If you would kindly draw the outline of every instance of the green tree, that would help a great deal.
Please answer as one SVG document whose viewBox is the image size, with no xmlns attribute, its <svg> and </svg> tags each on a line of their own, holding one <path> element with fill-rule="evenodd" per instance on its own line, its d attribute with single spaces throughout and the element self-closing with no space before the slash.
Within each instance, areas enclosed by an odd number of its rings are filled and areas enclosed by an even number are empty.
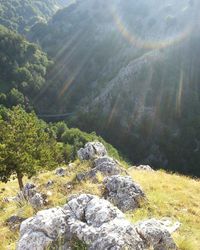
<svg viewBox="0 0 200 250">
<path fill-rule="evenodd" d="M 24 95 L 19 91 L 15 88 L 13 88 L 8 94 L 8 101 L 10 106 L 14 106 L 18 104 L 23 105 L 25 101 L 24 99 Z"/>
<path fill-rule="evenodd" d="M 33 112 L 28 114 L 21 107 L 17 106 L 7 112 L 5 118 L 5 115 L 0 117 L 0 180 L 4 182 L 8 182 L 12 175 L 16 175 L 17 177 L 20 189 L 24 188 L 23 187 L 23 177 L 26 176 L 31 177 L 44 167 L 49 169 L 55 166 L 56 162 L 55 163 L 57 148 L 56 142 L 54 139 L 50 138 L 49 134 L 45 131 L 45 124 L 39 120 Z"/>
</svg>

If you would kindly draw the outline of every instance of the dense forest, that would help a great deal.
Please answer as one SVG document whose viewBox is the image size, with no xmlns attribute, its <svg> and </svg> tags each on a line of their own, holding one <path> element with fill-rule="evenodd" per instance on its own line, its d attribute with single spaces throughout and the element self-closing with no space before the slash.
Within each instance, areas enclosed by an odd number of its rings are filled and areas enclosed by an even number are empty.
<svg viewBox="0 0 200 250">
<path fill-rule="evenodd" d="M 47 69 L 51 63 L 48 59 L 46 54 L 39 49 L 36 45 L 28 42 L 23 37 L 12 31 L 0 25 L 0 103 L 10 107 L 14 105 L 20 104 L 28 109 L 32 108 L 32 103 L 41 88 L 45 83 L 45 77 Z"/>
<path fill-rule="evenodd" d="M 111 1 L 87 0 L 83 1 L 50 1 L 39 3 L 41 1 L 27 1 L 35 12 L 25 17 L 17 7 L 23 2 L 19 1 L 10 8 L 6 8 L 11 1 L 1 2 L 1 18 L 12 23 L 0 22 L 5 26 L 18 31 L 26 35 L 26 39 L 15 33 L 1 26 L 0 31 L 0 51 L 1 55 L 0 82 L 0 103 L 8 107 L 20 104 L 28 111 L 34 109 L 39 116 L 45 118 L 49 122 L 66 119 L 69 126 L 76 127 L 90 133 L 94 130 L 119 149 L 125 157 L 134 164 L 149 164 L 157 168 L 161 167 L 167 169 L 193 175 L 199 175 L 198 166 L 200 162 L 200 139 L 199 135 L 200 119 L 200 77 L 199 72 L 200 62 L 198 54 L 200 54 L 198 21 L 199 17 L 197 1 L 190 1 L 159 3 L 159 8 L 155 8 L 156 0 L 139 2 L 125 1 Z M 55 6 L 68 6 L 55 12 Z M 8 18 L 8 9 L 13 11 L 12 18 Z M 20 18 L 24 23 L 20 25 Z M 33 17 L 33 22 L 28 19 Z M 41 21 L 36 16 L 42 17 Z"/>
<path fill-rule="evenodd" d="M 0 24 L 1 24 L 13 30 L 17 30 L 18 32 L 23 33 L 25 34 L 30 28 L 38 22 L 45 22 L 51 17 L 55 14 L 56 11 L 62 7 L 67 6 L 67 4 L 73 1 L 67 0 L 44 0 L 46 1 L 40 0 L 1 0 L 0 5 Z"/>
</svg>

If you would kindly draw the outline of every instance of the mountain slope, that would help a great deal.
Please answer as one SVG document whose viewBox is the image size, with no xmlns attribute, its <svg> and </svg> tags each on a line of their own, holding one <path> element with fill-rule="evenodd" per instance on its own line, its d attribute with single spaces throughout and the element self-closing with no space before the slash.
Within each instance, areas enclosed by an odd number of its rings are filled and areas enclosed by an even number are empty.
<svg viewBox="0 0 200 250">
<path fill-rule="evenodd" d="M 6 26 L 6 27 L 11 29 L 16 30 L 21 33 L 25 33 L 29 28 L 39 21 L 46 21 L 59 9 L 63 7 L 68 5 L 68 4 L 73 1 L 67 0 L 47 0 L 43 1 L 39 0 L 2 0 L 0 3 L 0 24 Z"/>
<path fill-rule="evenodd" d="M 173 236 L 180 250 L 197 250 L 200 243 L 199 239 L 200 223 L 198 213 L 199 215 L 199 206 L 198 202 L 199 198 L 199 182 L 186 177 L 171 174 L 161 171 L 153 172 L 149 172 L 134 170 L 130 170 L 129 173 L 135 181 L 141 184 L 148 198 L 148 204 L 144 205 L 140 208 L 133 212 L 128 213 L 127 217 L 130 221 L 135 222 L 141 220 L 148 219 L 153 217 L 158 219 L 164 217 L 168 217 L 181 222 L 180 230 Z M 73 194 L 88 193 L 101 196 L 101 189 L 99 189 L 99 183 L 95 184 L 89 181 L 78 182 L 74 181 L 74 177 L 78 173 L 88 170 L 90 167 L 87 163 L 83 164 L 77 161 L 71 166 L 70 175 L 62 177 L 55 174 L 55 172 L 47 172 L 39 174 L 37 177 L 29 181 L 33 182 L 38 188 L 40 192 L 48 193 L 48 204 L 44 207 L 48 208 L 56 206 L 61 206 L 66 203 L 66 198 Z M 4 222 L 13 215 L 25 218 L 32 216 L 37 212 L 26 202 L 19 204 L 13 201 L 8 203 L 2 202 L 4 197 L 12 197 L 16 195 L 17 185 L 17 181 L 12 181 L 7 184 L 0 184 L 1 192 L 0 196 L 1 202 L 0 222 L 1 228 L 0 237 L 1 241 L 0 246 L 2 250 L 11 249 L 9 250 L 15 249 L 16 242 L 19 238 L 19 229 L 13 231 L 9 229 L 9 225 Z M 46 185 L 50 179 L 54 184 L 48 188 Z M 70 184 L 72 188 L 66 189 L 66 183 Z M 99 178 L 100 184 L 101 182 L 101 178 Z M 75 248 L 79 250 L 83 248 Z"/>
<path fill-rule="evenodd" d="M 67 8 L 58 12 L 48 24 L 38 24 L 28 36 L 34 41 L 38 41 L 45 51 L 55 60 L 55 64 L 49 76 L 49 82 L 41 94 L 43 102 L 38 105 L 40 112 L 58 113 L 75 112 L 72 123 L 88 131 L 96 130 L 126 154 L 130 160 L 136 163 L 147 163 L 157 166 L 161 166 L 186 173 L 199 175 L 198 166 L 200 162 L 199 153 L 200 99 L 199 92 L 200 86 L 199 81 L 200 77 L 199 73 L 200 61 L 198 55 L 200 48 L 199 44 L 200 34 L 198 23 L 199 17 L 198 9 L 199 1 L 159 1 L 155 0 L 139 2 L 127 1 L 97 1 L 85 0 L 71 5 Z M 54 96 L 55 103 L 49 102 L 48 96 Z M 134 155 L 131 151 L 136 148 Z"/>
<path fill-rule="evenodd" d="M 38 46 L 27 41 L 26 39 L 12 31 L 0 25 L 0 104 L 2 104 L 10 107 L 19 104 L 24 105 L 27 109 L 31 108 L 35 97 L 39 91 L 45 83 L 45 78 L 47 69 L 51 63 L 48 59 L 46 54 L 40 50 Z"/>
</svg>

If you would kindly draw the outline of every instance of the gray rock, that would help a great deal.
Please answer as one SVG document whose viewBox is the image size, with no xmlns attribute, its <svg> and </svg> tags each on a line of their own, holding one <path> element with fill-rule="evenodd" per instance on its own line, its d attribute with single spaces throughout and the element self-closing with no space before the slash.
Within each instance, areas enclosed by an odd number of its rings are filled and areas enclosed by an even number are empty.
<svg viewBox="0 0 200 250">
<path fill-rule="evenodd" d="M 83 173 L 79 173 L 76 175 L 76 179 L 80 182 L 85 179 L 86 175 Z"/>
<path fill-rule="evenodd" d="M 22 193 L 25 198 L 25 199 L 29 200 L 31 198 L 35 195 L 37 191 L 36 190 L 36 186 L 34 184 L 30 183 L 26 183 L 22 191 Z"/>
<path fill-rule="evenodd" d="M 68 227 L 66 220 L 66 216 L 64 213 L 62 208 L 58 207 L 52 209 L 44 210 L 39 212 L 33 217 L 26 220 L 21 224 L 20 231 L 20 239 L 17 246 L 17 250 L 27 250 L 31 249 L 38 250 L 42 250 L 47 249 L 55 243 L 60 239 L 62 239 L 62 242 L 65 242 L 65 237 L 67 237 Z"/>
<path fill-rule="evenodd" d="M 25 201 L 23 200 L 30 201 L 31 198 L 37 193 L 36 186 L 34 184 L 30 183 L 26 183 L 23 189 L 21 189 L 23 190 L 19 192 L 15 198 L 15 201 L 19 203 L 21 203 Z"/>
<path fill-rule="evenodd" d="M 166 226 L 166 224 L 161 221 L 155 219 L 151 219 L 146 221 L 140 222 L 135 226 L 138 233 L 146 242 L 146 247 L 153 247 L 154 250 L 172 250 L 177 249 L 176 245 L 170 234 L 168 226 Z"/>
<path fill-rule="evenodd" d="M 67 250 L 72 248 L 73 239 L 77 239 L 83 242 L 87 245 L 89 250 L 106 250 L 110 249 L 117 250 L 121 249 L 140 250 L 145 250 L 150 246 L 155 246 L 155 250 L 161 249 L 157 248 L 162 240 L 162 246 L 169 244 L 170 249 L 176 249 L 172 239 L 167 229 L 159 228 L 160 224 L 156 221 L 146 223 L 144 222 L 139 223 L 135 226 L 126 220 L 124 214 L 109 202 L 94 195 L 83 194 L 78 196 L 74 196 L 70 198 L 68 203 L 62 208 L 56 208 L 38 212 L 35 216 L 23 222 L 22 222 L 20 230 L 20 239 L 17 246 L 17 250 L 26 250 L 31 249 L 42 250 L 47 248 L 52 249 L 60 249 Z"/>
<path fill-rule="evenodd" d="M 136 170 L 141 170 L 154 172 L 154 168 L 153 170 L 149 165 L 141 165 L 134 167 Z"/>
<path fill-rule="evenodd" d="M 42 208 L 47 202 L 47 196 L 43 194 L 40 193 L 36 193 L 34 196 L 29 199 L 29 201 L 32 207 L 37 210 Z"/>
<path fill-rule="evenodd" d="M 37 210 L 42 208 L 47 202 L 47 197 L 46 195 L 39 192 L 37 190 L 35 185 L 31 183 L 27 183 L 24 187 L 22 191 L 19 192 L 15 198 L 15 201 L 19 203 L 23 203 L 24 201 L 25 200 L 29 202 L 33 208 Z"/>
<path fill-rule="evenodd" d="M 7 224 L 10 229 L 11 230 L 15 230 L 19 229 L 20 225 L 22 222 L 23 220 L 24 222 L 25 218 L 14 215 L 12 216 L 6 220 L 6 226 Z"/>
<path fill-rule="evenodd" d="M 107 155 L 107 151 L 103 144 L 99 142 L 95 141 L 93 142 L 88 142 L 85 146 L 85 147 L 80 149 L 77 153 L 80 160 L 88 160 L 95 159 L 97 157 L 101 157 Z"/>
<path fill-rule="evenodd" d="M 125 176 L 115 175 L 110 177 L 106 177 L 103 182 L 105 189 L 104 194 L 104 198 L 108 200 L 120 209 L 120 210 L 124 212 L 138 208 L 142 199 L 144 199 L 145 195 L 141 188 L 137 183 L 133 182 L 132 178 L 129 176 Z"/>
<path fill-rule="evenodd" d="M 63 176 L 65 176 L 66 172 L 67 171 L 63 168 L 57 168 L 55 172 L 55 174 L 62 177 Z"/>
<path fill-rule="evenodd" d="M 94 168 L 86 174 L 90 177 L 95 177 L 98 172 L 102 173 L 102 174 L 107 176 L 116 175 L 124 173 L 125 174 L 127 173 L 125 169 L 121 166 L 119 162 L 110 157 L 106 156 L 102 157 L 100 157 L 95 160 L 94 163 Z"/>
</svg>

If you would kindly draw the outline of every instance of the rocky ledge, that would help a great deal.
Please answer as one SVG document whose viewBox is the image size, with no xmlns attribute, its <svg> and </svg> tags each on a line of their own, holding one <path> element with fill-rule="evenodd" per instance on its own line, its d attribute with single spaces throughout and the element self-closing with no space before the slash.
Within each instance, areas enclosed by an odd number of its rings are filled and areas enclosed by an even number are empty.
<svg viewBox="0 0 200 250">
<path fill-rule="evenodd" d="M 68 250 L 73 249 L 73 244 L 74 240 L 78 240 L 84 243 L 89 250 L 102 250 L 111 249 L 115 250 L 122 249 L 145 250 L 151 247 L 156 250 L 162 250 L 177 249 L 175 244 L 170 234 L 172 226 L 168 227 L 168 224 L 154 219 L 133 224 L 126 220 L 124 214 L 117 208 L 113 206 L 110 202 L 93 195 L 85 194 L 71 197 L 68 203 L 64 206 L 41 211 L 37 213 L 34 217 L 28 219 L 22 222 L 20 232 L 20 239 L 18 243 L 17 250 L 24 250 L 33 249 L 37 250 L 50 249 L 59 249 Z"/>
<path fill-rule="evenodd" d="M 102 184 L 103 190 L 103 198 L 88 194 L 75 195 L 68 198 L 68 203 L 62 207 L 58 207 L 38 212 L 35 216 L 22 222 L 20 229 L 20 238 L 17 246 L 17 250 L 26 250 L 30 249 L 37 250 L 52 249 L 73 250 L 75 241 L 85 246 L 77 249 L 100 250 L 121 250 L 125 249 L 129 250 L 145 250 L 149 249 L 160 250 L 173 250 L 177 249 L 176 245 L 171 235 L 180 225 L 178 222 L 174 224 L 170 219 L 166 220 L 159 220 L 153 219 L 139 222 L 136 224 L 131 224 L 125 217 L 124 212 L 140 207 L 140 201 L 148 199 L 139 184 L 135 183 L 118 161 L 108 156 L 107 152 L 103 144 L 96 142 L 88 142 L 83 149 L 78 150 L 78 156 L 81 161 L 87 160 L 91 161 L 91 169 L 85 173 L 81 173 L 76 178 L 80 181 L 86 178 L 93 180 L 96 178 L 97 173 L 101 173 L 105 177 Z M 23 193 L 31 203 L 33 197 L 35 197 L 37 193 L 34 185 L 27 185 Z"/>
</svg>

